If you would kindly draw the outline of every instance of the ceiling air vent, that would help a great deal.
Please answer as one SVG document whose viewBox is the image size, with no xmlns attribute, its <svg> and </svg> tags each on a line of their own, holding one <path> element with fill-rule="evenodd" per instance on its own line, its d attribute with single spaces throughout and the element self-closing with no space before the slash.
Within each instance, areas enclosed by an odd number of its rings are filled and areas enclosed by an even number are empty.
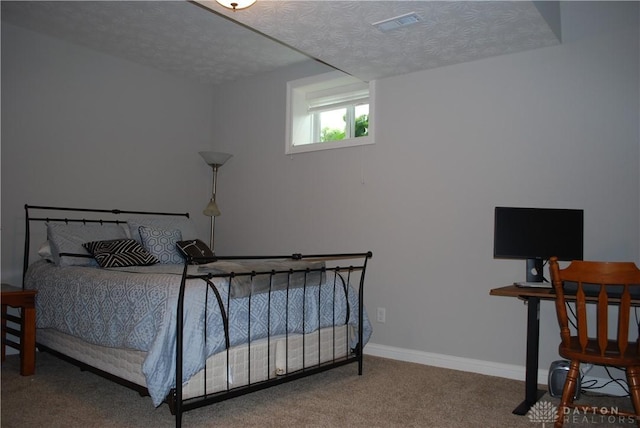
<svg viewBox="0 0 640 428">
<path fill-rule="evenodd" d="M 393 30 L 408 26 L 422 21 L 422 18 L 415 12 L 405 14 L 373 23 L 371 24 L 379 30 L 383 32 L 387 32 Z"/>
</svg>

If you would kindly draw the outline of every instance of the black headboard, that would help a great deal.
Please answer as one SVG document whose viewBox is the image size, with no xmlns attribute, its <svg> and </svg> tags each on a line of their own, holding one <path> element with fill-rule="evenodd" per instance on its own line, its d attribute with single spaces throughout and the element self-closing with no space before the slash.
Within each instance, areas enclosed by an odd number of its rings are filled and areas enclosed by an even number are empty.
<svg viewBox="0 0 640 428">
<path fill-rule="evenodd" d="M 189 217 L 189 213 L 176 213 L 110 209 L 73 208 L 67 207 L 57 207 L 30 205 L 25 204 L 25 238 L 23 268 L 23 279 L 29 264 L 30 247 L 31 233 L 30 232 L 31 222 L 99 223 L 106 223 L 125 224 L 126 220 L 121 220 L 117 218 L 119 215 L 126 214 L 141 215 L 164 216 L 180 216 Z M 90 218 L 82 218 L 82 213 L 89 213 Z M 71 213 L 71 217 L 66 217 L 63 213 Z M 101 216 L 105 218 L 95 218 Z"/>
</svg>

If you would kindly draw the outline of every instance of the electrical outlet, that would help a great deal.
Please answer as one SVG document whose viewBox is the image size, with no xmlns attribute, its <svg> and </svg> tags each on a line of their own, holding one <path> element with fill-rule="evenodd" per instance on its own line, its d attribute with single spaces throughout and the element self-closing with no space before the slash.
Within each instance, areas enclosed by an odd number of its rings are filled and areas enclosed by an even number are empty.
<svg viewBox="0 0 640 428">
<path fill-rule="evenodd" d="M 380 308 L 377 308 L 376 318 L 377 322 L 384 323 L 386 322 L 386 309 L 382 307 L 378 307 Z"/>
</svg>

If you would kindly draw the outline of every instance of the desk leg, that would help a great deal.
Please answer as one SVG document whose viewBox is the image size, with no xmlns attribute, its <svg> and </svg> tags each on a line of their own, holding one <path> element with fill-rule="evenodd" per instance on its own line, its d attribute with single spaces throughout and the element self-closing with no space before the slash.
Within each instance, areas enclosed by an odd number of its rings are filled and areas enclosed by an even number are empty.
<svg viewBox="0 0 640 428">
<path fill-rule="evenodd" d="M 526 362 L 525 385 L 525 399 L 517 408 L 513 410 L 513 413 L 519 415 L 526 415 L 532 405 L 533 406 L 545 392 L 537 389 L 538 362 L 539 354 L 539 327 L 540 299 L 537 297 L 529 297 L 527 300 L 528 309 L 527 310 L 527 341 Z"/>
</svg>

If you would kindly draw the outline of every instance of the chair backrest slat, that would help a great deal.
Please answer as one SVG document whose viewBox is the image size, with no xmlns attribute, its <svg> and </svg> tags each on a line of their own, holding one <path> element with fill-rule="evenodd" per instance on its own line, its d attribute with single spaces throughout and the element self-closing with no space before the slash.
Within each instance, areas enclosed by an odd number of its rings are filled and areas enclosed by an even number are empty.
<svg viewBox="0 0 640 428">
<path fill-rule="evenodd" d="M 618 351 L 622 354 L 625 353 L 629 343 L 629 329 L 630 323 L 631 301 L 631 294 L 629 284 L 624 284 L 624 290 L 621 297 L 618 321 L 618 338 L 617 338 L 619 347 Z M 638 332 L 639 338 L 640 336 L 640 332 Z"/>
<path fill-rule="evenodd" d="M 586 301 L 586 296 L 581 282 L 579 282 L 578 285 L 577 302 L 577 306 L 576 310 L 577 314 L 577 334 L 579 338 L 579 342 L 583 351 L 586 347 L 588 342 L 588 323 Z M 566 308 L 566 305 L 563 306 Z"/>
<path fill-rule="evenodd" d="M 608 316 L 609 300 L 606 291 L 606 286 L 603 284 L 599 284 L 600 288 L 598 296 L 597 309 L 597 316 L 596 320 L 597 326 L 597 338 L 600 354 L 604 355 L 608 345 L 609 333 L 608 334 L 609 329 Z"/>
</svg>

